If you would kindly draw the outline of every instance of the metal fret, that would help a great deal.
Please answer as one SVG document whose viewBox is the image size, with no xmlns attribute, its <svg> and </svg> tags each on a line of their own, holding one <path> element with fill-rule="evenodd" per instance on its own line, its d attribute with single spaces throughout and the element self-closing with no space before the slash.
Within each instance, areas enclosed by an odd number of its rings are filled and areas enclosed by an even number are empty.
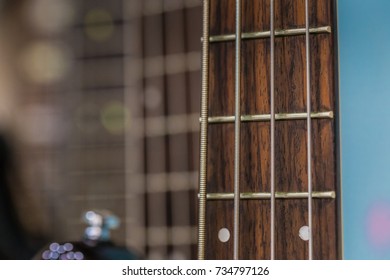
<svg viewBox="0 0 390 280">
<path fill-rule="evenodd" d="M 309 196 L 309 192 L 275 192 L 275 199 L 307 199 Z M 257 192 L 253 193 L 240 193 L 240 199 L 247 200 L 264 200 L 271 199 L 271 193 L 265 192 Z M 234 193 L 207 193 L 207 200 L 234 200 Z M 325 192 L 312 192 L 312 198 L 321 199 L 335 199 L 336 195 L 334 191 L 327 191 Z"/>
<path fill-rule="evenodd" d="M 197 132 L 199 131 L 199 114 L 192 114 L 190 115 L 176 115 L 168 116 L 150 117 L 144 119 L 145 124 L 145 128 L 138 125 L 138 119 L 135 119 L 132 129 L 136 130 L 136 131 L 144 129 L 145 131 L 145 136 L 149 137 L 153 137 L 167 135 L 172 135 L 184 133 Z"/>
<path fill-rule="evenodd" d="M 305 35 L 307 29 L 303 28 L 298 28 L 294 29 L 275 30 L 275 37 L 296 36 L 301 35 Z M 254 32 L 242 33 L 240 37 L 244 40 L 253 39 L 262 39 L 271 37 L 271 31 L 261 31 L 259 32 Z M 210 43 L 225 42 L 230 41 L 234 41 L 236 36 L 235 34 L 227 34 L 223 35 L 218 35 L 210 36 L 209 39 Z M 329 26 L 310 28 L 310 33 L 312 34 L 331 33 L 331 27 Z"/>
<path fill-rule="evenodd" d="M 187 226 L 174 226 L 170 227 L 158 226 L 152 226 L 145 228 L 139 227 L 133 232 L 137 236 L 143 236 L 149 237 L 146 241 L 148 246 L 153 247 L 170 245 L 179 246 L 187 245 L 191 245 L 196 243 L 196 236 L 197 228 L 193 226 Z M 166 238 L 166 234 L 173 237 L 171 238 Z M 132 237 L 129 237 L 129 241 L 131 242 Z M 131 221 L 128 222 L 131 223 Z"/>
<path fill-rule="evenodd" d="M 144 73 L 142 73 L 143 77 L 154 77 L 164 75 L 171 75 L 188 71 L 197 71 L 201 69 L 200 60 L 201 54 L 198 52 L 187 52 L 189 53 L 169 54 L 171 55 L 148 57 L 138 63 L 144 63 Z"/>
<path fill-rule="evenodd" d="M 118 202 L 124 199 L 125 198 L 126 199 L 131 198 L 131 195 L 125 195 L 124 196 L 122 192 L 121 193 L 115 194 L 106 194 L 94 195 L 96 194 L 90 195 L 70 195 L 68 199 L 71 202 L 79 202 L 83 204 L 86 202 L 109 201 L 114 201 Z"/>
<path fill-rule="evenodd" d="M 303 113 L 279 113 L 275 114 L 275 120 L 307 120 L 307 113 L 305 112 Z M 241 115 L 241 121 L 244 122 L 267 121 L 271 120 L 271 114 L 259 114 L 257 115 Z M 231 123 L 235 121 L 235 116 L 216 116 L 207 118 L 210 124 L 221 123 Z M 312 119 L 333 119 L 334 115 L 332 111 L 326 112 L 313 112 L 310 114 Z"/>
<path fill-rule="evenodd" d="M 126 85 L 133 83 L 135 81 L 139 81 L 145 78 L 149 78 L 158 77 L 165 75 L 172 75 L 180 73 L 191 72 L 195 72 L 201 70 L 200 59 L 201 55 L 200 52 L 196 51 L 192 52 L 172 54 L 161 56 L 162 55 L 144 58 L 134 58 L 131 56 L 126 56 L 125 61 L 126 67 L 131 71 L 132 75 L 130 75 L 126 81 Z"/>
<path fill-rule="evenodd" d="M 143 175 L 148 182 L 148 186 L 147 193 L 175 192 L 179 192 L 186 191 L 195 190 L 196 183 L 198 178 L 198 172 L 175 172 L 173 173 L 160 173 Z"/>
<path fill-rule="evenodd" d="M 146 1 L 144 0 L 145 2 L 144 7 L 143 16 L 149 16 L 156 15 L 164 13 L 169 12 L 180 10 L 184 8 L 188 8 L 186 9 L 197 7 L 201 5 L 201 1 L 197 0 L 180 0 L 160 1 L 150 0 Z M 129 11 L 133 17 L 140 16 L 140 12 L 136 13 L 132 12 L 134 11 L 129 10 Z"/>
</svg>

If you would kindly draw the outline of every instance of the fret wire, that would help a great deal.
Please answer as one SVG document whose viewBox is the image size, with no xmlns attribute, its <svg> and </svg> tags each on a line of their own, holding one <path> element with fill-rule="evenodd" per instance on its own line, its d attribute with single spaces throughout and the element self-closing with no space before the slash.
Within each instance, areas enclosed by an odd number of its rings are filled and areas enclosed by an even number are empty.
<svg viewBox="0 0 390 280">
<path fill-rule="evenodd" d="M 154 173 L 147 174 L 143 173 L 135 173 L 128 174 L 132 176 L 129 180 L 132 186 L 132 194 L 137 195 L 158 193 L 169 192 L 190 192 L 198 189 L 197 183 L 198 183 L 199 176 L 198 172 L 182 171 L 184 172 Z M 142 187 L 143 183 L 146 179 L 148 182 L 148 188 L 146 189 Z"/>
<path fill-rule="evenodd" d="M 311 73 L 310 68 L 310 44 L 309 9 L 309 0 L 305 0 L 305 7 L 306 35 L 305 33 L 306 39 L 306 87 L 307 121 L 307 161 L 308 169 L 307 167 L 308 177 L 308 216 L 309 238 L 309 260 L 313 260 L 313 249 L 312 220 L 312 174 L 312 170 L 311 166 L 312 160 L 311 161 L 312 154 L 311 131 L 311 120 L 310 116 L 311 112 L 311 81 L 310 77 Z"/>
<path fill-rule="evenodd" d="M 294 29 L 276 30 L 275 29 L 274 33 L 276 37 L 291 36 L 305 35 L 306 29 L 304 28 L 298 28 Z M 257 32 L 253 32 L 243 33 L 242 34 L 241 38 L 245 40 L 254 39 L 260 39 L 269 38 L 271 35 L 271 31 L 261 31 Z M 216 35 L 209 37 L 210 43 L 233 41 L 235 40 L 235 34 L 225 34 L 223 35 Z M 331 33 L 331 26 L 322 26 L 320 27 L 310 28 L 310 33 L 315 34 L 327 33 Z"/>
<path fill-rule="evenodd" d="M 275 113 L 275 120 L 307 120 L 307 113 L 305 112 L 303 113 Z M 241 122 L 262 121 L 268 121 L 272 118 L 270 114 L 261 114 L 257 115 L 241 115 Z M 216 116 L 207 118 L 210 124 L 221 123 L 229 123 L 235 121 L 235 116 Z M 311 112 L 310 117 L 313 119 L 333 119 L 333 111 L 328 112 Z"/>
<path fill-rule="evenodd" d="M 275 19 L 274 10 L 274 0 L 270 0 L 270 34 L 271 38 L 270 43 L 270 91 L 270 112 L 270 138 L 271 142 L 270 159 L 270 166 L 271 197 L 271 218 L 270 229 L 271 239 L 270 244 L 271 260 L 275 260 L 275 105 L 274 101 L 275 73 L 275 38 L 274 17 Z"/>
<path fill-rule="evenodd" d="M 241 63 L 241 0 L 236 0 L 236 10 L 235 23 L 236 21 L 235 32 L 235 125 L 234 160 L 234 226 L 233 254 L 233 259 L 237 260 L 239 257 L 239 231 L 240 195 L 239 197 L 240 189 L 239 181 L 240 171 L 240 125 L 241 121 L 240 106 L 240 85 Z"/>
<path fill-rule="evenodd" d="M 206 206 L 207 164 L 207 154 L 208 132 L 208 102 L 209 86 L 208 88 L 209 80 L 209 41 L 205 39 L 202 43 L 202 81 L 201 114 L 200 148 L 200 162 L 199 191 L 200 197 L 199 201 L 198 232 L 198 260 L 204 260 L 205 256 L 205 238 L 206 216 Z M 209 0 L 203 0 L 203 38 L 209 38 Z"/>
<path fill-rule="evenodd" d="M 151 57 L 146 58 L 139 63 L 144 63 L 144 70 L 143 77 L 154 77 L 164 75 L 171 75 L 179 73 L 190 72 L 198 71 L 200 67 L 199 62 L 199 56 L 200 56 L 198 52 L 190 52 L 186 53 L 182 53 Z"/>
<path fill-rule="evenodd" d="M 308 198 L 309 195 L 308 192 L 275 192 L 275 199 L 303 199 Z M 240 193 L 240 199 L 249 200 L 264 200 L 271 199 L 271 193 L 263 192 L 256 193 Z M 207 200 L 230 200 L 234 199 L 234 193 L 207 193 Z M 335 199 L 336 195 L 334 191 L 325 191 L 323 192 L 313 192 L 311 197 L 318 199 Z"/>
<path fill-rule="evenodd" d="M 160 226 L 151 226 L 147 228 L 143 228 L 139 227 L 138 229 L 134 231 L 136 235 L 141 235 L 143 234 L 147 236 L 153 236 L 156 238 L 151 238 L 152 243 L 147 244 L 152 247 L 156 247 L 168 245 L 177 246 L 189 245 L 196 244 L 196 239 L 193 238 L 197 234 L 193 234 L 198 230 L 195 226 L 187 225 L 182 226 L 172 226 L 168 227 Z M 161 233 L 165 234 L 168 233 L 168 235 L 173 237 L 167 242 L 161 238 Z"/>
<path fill-rule="evenodd" d="M 144 122 L 146 123 L 145 135 L 148 137 L 158 136 L 165 135 L 172 135 L 184 133 L 197 132 L 199 131 L 199 114 L 189 114 L 187 115 L 180 115 L 164 116 L 152 117 L 146 118 Z M 132 122 L 134 122 L 133 129 L 136 131 L 144 128 L 137 125 L 137 118 Z"/>
<path fill-rule="evenodd" d="M 174 11 L 180 10 L 184 8 L 188 9 L 200 6 L 200 1 L 194 0 L 167 1 L 164 3 L 169 3 L 169 5 L 165 4 L 165 6 L 163 1 L 157 1 L 153 0 L 151 1 L 147 1 L 152 4 L 146 4 L 144 9 L 142 13 L 143 16 L 151 16 Z M 129 9 L 131 18 L 140 16 L 140 11 L 133 11 Z M 158 3 L 161 2 L 160 4 Z"/>
<path fill-rule="evenodd" d="M 76 169 L 78 170 L 72 170 L 68 171 L 68 175 L 71 176 L 89 176 L 108 175 L 118 175 L 116 174 L 123 175 L 125 172 L 126 171 L 122 168 L 119 168 L 115 169 L 100 169 L 102 170 L 96 169 L 86 170 L 82 170 Z"/>
<path fill-rule="evenodd" d="M 199 123 L 202 121 L 198 114 L 188 114 L 186 115 L 182 114 L 178 115 L 167 116 L 165 115 L 153 117 L 141 118 L 135 118 L 132 120 L 131 133 L 133 135 L 139 135 L 144 134 L 145 137 L 154 137 L 159 136 L 174 135 L 186 133 L 198 133 L 200 128 L 199 127 Z M 83 147 L 75 146 L 70 148 L 74 149 L 78 148 L 79 149 Z"/>
<path fill-rule="evenodd" d="M 120 203 L 121 200 L 131 198 L 132 196 L 128 194 L 123 195 L 123 193 L 115 194 L 111 194 L 103 193 L 105 194 L 95 195 L 97 194 L 91 195 L 86 195 L 88 196 L 82 195 L 70 195 L 68 199 L 72 202 L 83 202 L 83 203 L 87 202 L 91 202 L 102 201 L 102 202 L 107 201 L 113 201 L 117 200 L 116 204 L 117 203 Z"/>
</svg>

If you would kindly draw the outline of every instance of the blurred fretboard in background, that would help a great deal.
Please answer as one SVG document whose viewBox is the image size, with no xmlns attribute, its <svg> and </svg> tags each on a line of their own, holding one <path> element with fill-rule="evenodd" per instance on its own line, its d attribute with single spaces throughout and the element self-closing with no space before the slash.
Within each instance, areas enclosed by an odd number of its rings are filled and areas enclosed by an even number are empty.
<svg viewBox="0 0 390 280">
<path fill-rule="evenodd" d="M 200 1 L 146 1 L 142 3 L 138 1 L 127 1 L 125 9 L 131 11 L 125 31 L 125 45 L 129 54 L 125 67 L 127 90 L 125 94 L 128 107 L 135 113 L 127 140 L 137 139 L 139 147 L 134 149 L 132 145 L 128 145 L 127 156 L 129 169 L 127 193 L 129 197 L 127 205 L 128 217 L 134 221 L 140 216 L 144 216 L 144 224 L 137 224 L 129 220 L 128 235 L 130 244 L 145 244 L 146 252 L 150 258 L 190 258 L 195 252 L 196 237 L 195 220 L 197 173 L 198 118 L 200 85 L 200 56 L 201 12 Z M 136 164 L 143 160 L 143 166 Z M 134 190 L 138 186 L 138 195 Z"/>
<path fill-rule="evenodd" d="M 76 238 L 83 226 L 78 219 L 80 213 L 88 209 L 101 208 L 109 209 L 118 215 L 124 223 L 120 231 L 114 234 L 116 241 L 134 248 L 151 259 L 186 258 L 194 257 L 195 233 L 195 191 L 197 183 L 197 164 L 198 120 L 200 74 L 200 1 L 84 1 L 80 5 L 80 20 L 76 25 L 75 32 L 82 41 L 76 53 L 77 65 L 81 72 L 80 79 L 81 91 L 74 94 L 74 115 L 76 119 L 71 147 L 69 199 L 70 213 L 68 222 L 69 236 Z"/>
<path fill-rule="evenodd" d="M 33 0 L 26 9 L 27 14 L 33 14 L 46 5 L 45 11 L 53 17 L 52 26 L 64 16 L 63 12 L 53 16 L 54 11 L 68 11 L 72 22 L 59 32 L 43 32 L 32 37 L 48 43 L 35 45 L 33 58 L 52 67 L 27 69 L 33 77 L 28 88 L 29 93 L 21 96 L 21 100 L 29 100 L 33 106 L 19 108 L 22 114 L 24 110 L 31 115 L 20 129 L 29 132 L 31 140 L 20 157 L 30 175 L 25 177 L 28 193 L 36 197 L 41 219 L 30 223 L 27 213 L 34 208 L 25 206 L 21 216 L 32 230 L 39 228 L 38 232 L 52 240 L 80 240 L 85 226 L 80 218 L 82 213 L 90 209 L 107 209 L 119 216 L 122 222 L 120 229 L 112 233 L 114 242 L 136 249 L 146 258 L 157 259 L 187 259 L 195 257 L 196 232 L 196 222 L 195 218 L 198 159 L 198 121 L 200 78 L 201 1 L 195 0 L 84 0 L 80 1 L 58 0 Z M 40 71 L 47 74 L 42 76 L 50 81 L 38 81 Z M 46 17 L 41 10 L 35 21 Z M 26 65 L 31 65 L 32 61 L 26 61 Z"/>
</svg>

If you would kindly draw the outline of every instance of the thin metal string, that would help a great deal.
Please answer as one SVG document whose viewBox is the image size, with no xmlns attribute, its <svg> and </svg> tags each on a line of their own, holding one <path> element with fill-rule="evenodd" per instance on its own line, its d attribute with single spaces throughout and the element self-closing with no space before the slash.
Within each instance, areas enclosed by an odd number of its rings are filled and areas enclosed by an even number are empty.
<svg viewBox="0 0 390 280">
<path fill-rule="evenodd" d="M 311 88 L 311 84 L 310 73 L 311 75 L 310 66 L 310 41 L 309 18 L 309 0 L 305 0 L 305 18 L 306 22 L 305 26 L 306 32 L 306 87 L 307 121 L 307 146 L 308 184 L 308 217 L 309 239 L 309 260 L 313 260 L 313 249 L 312 226 L 312 167 L 311 169 L 312 161 L 312 154 L 311 131 Z"/>
<path fill-rule="evenodd" d="M 240 182 L 239 178 L 240 174 L 240 127 L 241 120 L 240 107 L 240 85 L 241 63 L 241 0 L 236 0 L 236 27 L 235 34 L 236 32 L 235 57 L 235 143 L 234 147 L 235 151 L 234 162 L 234 232 L 233 257 L 236 261 L 239 257 L 239 233 L 240 195 Z"/>
<path fill-rule="evenodd" d="M 271 260 L 275 260 L 275 106 L 274 101 L 275 91 L 274 93 L 275 85 L 275 38 L 274 17 L 275 19 L 274 10 L 274 0 L 271 0 L 270 3 L 270 51 L 270 109 L 270 139 L 271 145 L 270 166 L 271 172 L 270 176 L 271 186 L 271 221 L 270 225 L 271 241 L 270 247 L 271 255 Z"/>
<path fill-rule="evenodd" d="M 199 199 L 198 244 L 198 259 L 202 261 L 205 257 L 205 238 L 206 216 L 206 199 L 207 191 L 206 187 L 207 171 L 207 155 L 208 133 L 208 110 L 209 80 L 209 4 L 209 0 L 203 0 L 203 36 L 204 40 L 202 42 L 202 91 L 201 104 L 200 151 L 200 158 Z"/>
</svg>

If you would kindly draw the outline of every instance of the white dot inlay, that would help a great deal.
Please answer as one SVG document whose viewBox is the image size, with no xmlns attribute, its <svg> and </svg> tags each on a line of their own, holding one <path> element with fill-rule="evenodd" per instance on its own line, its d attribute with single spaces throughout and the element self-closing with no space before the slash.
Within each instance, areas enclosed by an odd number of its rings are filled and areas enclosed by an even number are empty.
<svg viewBox="0 0 390 280">
<path fill-rule="evenodd" d="M 307 241 L 309 240 L 309 227 L 307 226 L 302 226 L 299 230 L 299 236 L 302 240 Z"/>
<path fill-rule="evenodd" d="M 224 243 L 228 241 L 230 238 L 230 231 L 226 228 L 221 228 L 218 233 L 218 237 L 220 241 Z"/>
</svg>

